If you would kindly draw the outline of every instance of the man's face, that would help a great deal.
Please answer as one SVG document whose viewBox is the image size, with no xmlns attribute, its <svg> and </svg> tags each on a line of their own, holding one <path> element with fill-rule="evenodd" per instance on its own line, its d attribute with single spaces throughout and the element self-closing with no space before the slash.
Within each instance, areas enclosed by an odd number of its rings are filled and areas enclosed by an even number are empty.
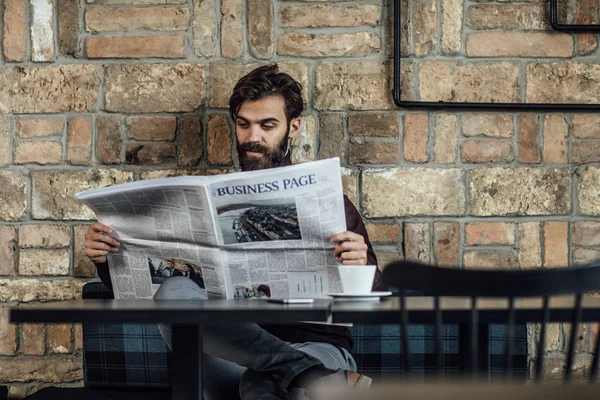
<svg viewBox="0 0 600 400">
<path fill-rule="evenodd" d="M 237 150 L 241 168 L 245 171 L 270 168 L 279 166 L 283 161 L 288 145 L 288 139 L 296 136 L 300 127 L 300 118 L 293 118 L 288 125 L 286 120 L 285 109 L 285 102 L 281 96 L 270 96 L 259 100 L 245 102 L 241 106 L 236 119 Z"/>
</svg>

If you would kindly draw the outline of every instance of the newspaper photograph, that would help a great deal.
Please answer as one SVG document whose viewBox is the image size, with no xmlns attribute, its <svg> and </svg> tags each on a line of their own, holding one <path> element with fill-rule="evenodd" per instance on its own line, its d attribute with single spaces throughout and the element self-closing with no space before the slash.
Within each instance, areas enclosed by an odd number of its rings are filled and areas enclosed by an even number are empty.
<svg viewBox="0 0 600 400">
<path fill-rule="evenodd" d="M 120 252 L 108 254 L 109 270 L 116 298 L 151 298 L 165 280 L 175 276 L 182 276 L 194 282 L 211 298 L 250 299 L 298 297 L 323 298 L 329 292 L 341 292 L 341 284 L 330 238 L 335 234 L 346 230 L 340 163 L 338 157 L 279 168 L 205 177 L 189 176 L 139 181 L 77 193 L 77 199 L 94 211 L 98 221 L 112 228 L 114 237 L 121 243 Z"/>
</svg>

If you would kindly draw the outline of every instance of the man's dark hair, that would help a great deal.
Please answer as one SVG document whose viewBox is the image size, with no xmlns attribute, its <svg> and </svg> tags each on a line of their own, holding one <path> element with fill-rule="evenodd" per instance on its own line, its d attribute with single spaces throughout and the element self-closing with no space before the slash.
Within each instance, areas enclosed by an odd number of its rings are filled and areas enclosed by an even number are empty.
<svg viewBox="0 0 600 400">
<path fill-rule="evenodd" d="M 271 96 L 281 96 L 285 103 L 285 113 L 288 125 L 292 118 L 300 117 L 303 110 L 302 90 L 302 86 L 288 74 L 279 72 L 278 64 L 272 64 L 257 68 L 240 79 L 235 86 L 229 102 L 229 110 L 232 120 L 235 121 L 242 104 L 248 101 L 256 101 Z"/>
</svg>

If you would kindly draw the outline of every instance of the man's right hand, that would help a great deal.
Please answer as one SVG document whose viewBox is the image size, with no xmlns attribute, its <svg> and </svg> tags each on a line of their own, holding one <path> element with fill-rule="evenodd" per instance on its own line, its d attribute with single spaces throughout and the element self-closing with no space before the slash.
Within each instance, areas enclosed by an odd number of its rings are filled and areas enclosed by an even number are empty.
<svg viewBox="0 0 600 400">
<path fill-rule="evenodd" d="M 101 223 L 97 222 L 89 226 L 88 230 L 85 235 L 85 253 L 95 264 L 107 262 L 107 254 L 110 252 L 115 252 L 119 251 L 120 243 L 109 235 L 113 233 L 113 230 L 109 227 Z"/>
</svg>

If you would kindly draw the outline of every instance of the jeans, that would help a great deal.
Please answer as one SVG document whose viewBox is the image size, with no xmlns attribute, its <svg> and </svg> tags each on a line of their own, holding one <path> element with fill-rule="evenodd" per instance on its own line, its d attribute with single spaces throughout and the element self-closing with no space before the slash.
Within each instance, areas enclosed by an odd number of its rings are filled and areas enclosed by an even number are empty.
<svg viewBox="0 0 600 400">
<path fill-rule="evenodd" d="M 304 399 L 303 393 L 300 389 L 288 393 L 287 389 L 296 376 L 310 367 L 321 365 L 332 370 L 356 370 L 356 363 L 347 350 L 330 344 L 313 342 L 301 343 L 287 343 L 272 335 L 254 323 L 231 325 L 216 325 L 204 326 L 203 333 L 204 369 L 204 391 L 203 395 L 206 400 L 240 398 L 244 400 L 265 399 Z M 189 279 L 184 277 L 173 277 L 164 281 L 154 297 L 159 300 L 174 299 L 190 299 L 207 300 L 206 292 Z M 159 329 L 168 346 L 171 347 L 171 329 L 169 325 L 159 324 Z"/>
</svg>

